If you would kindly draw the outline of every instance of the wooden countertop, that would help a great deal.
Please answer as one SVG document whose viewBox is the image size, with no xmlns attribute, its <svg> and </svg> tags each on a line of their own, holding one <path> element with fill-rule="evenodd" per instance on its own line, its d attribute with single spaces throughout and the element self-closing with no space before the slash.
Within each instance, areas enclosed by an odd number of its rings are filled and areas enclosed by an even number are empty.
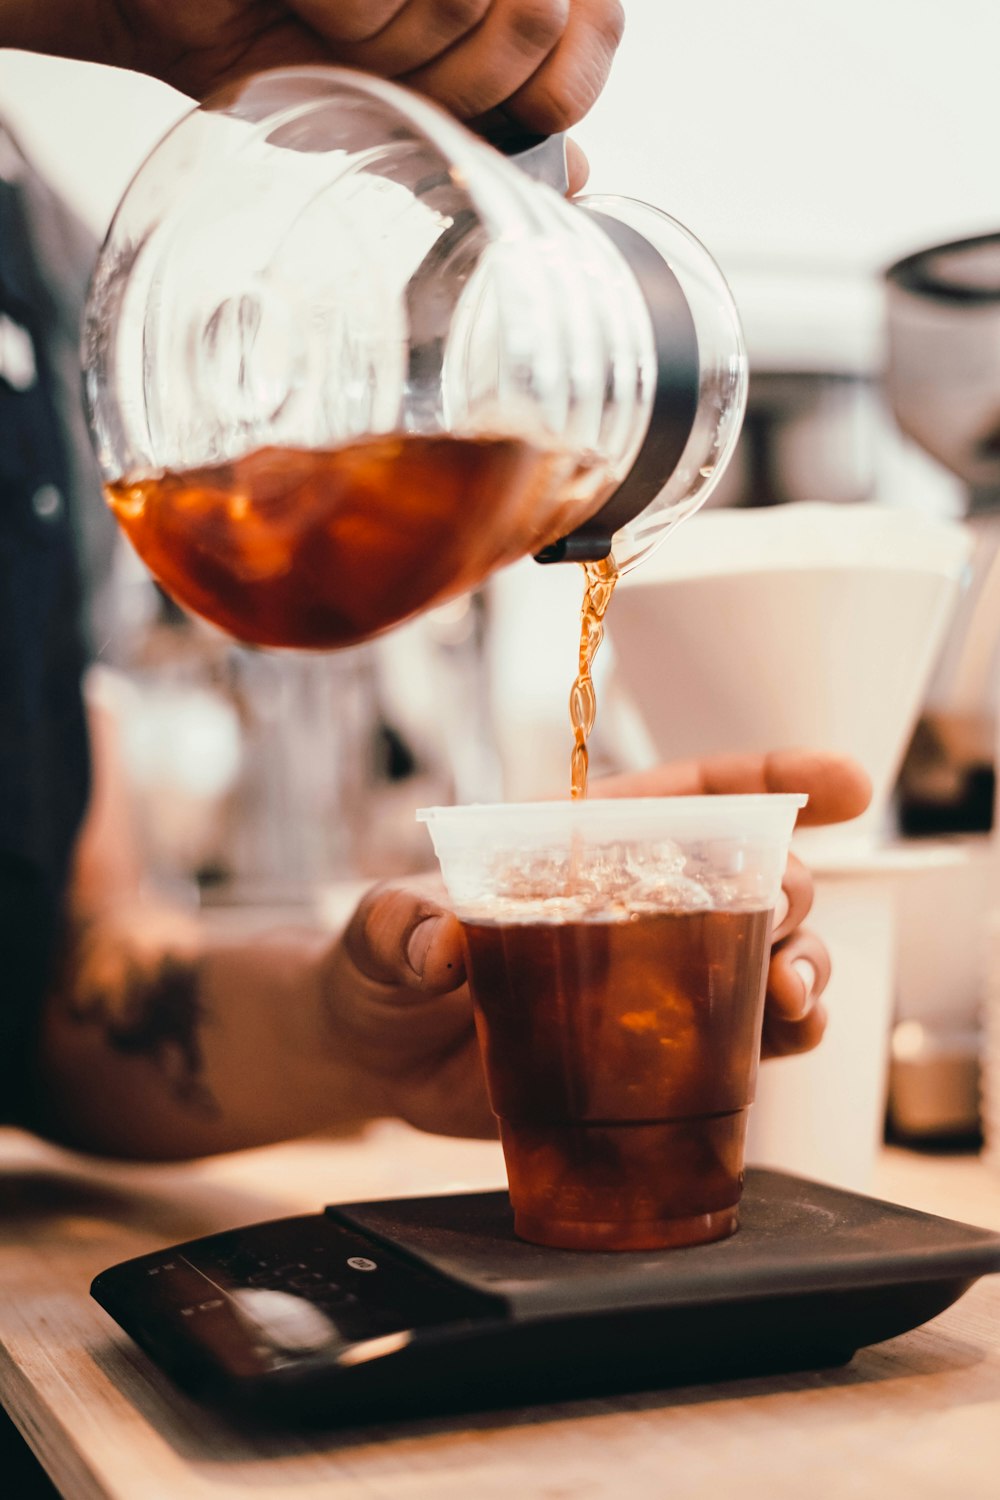
<svg viewBox="0 0 1000 1500">
<path fill-rule="evenodd" d="M 86 1162 L 11 1130 L 0 1133 L 0 1398 L 63 1494 L 73 1500 L 445 1500 L 685 1500 L 738 1494 L 741 1500 L 955 1500 L 994 1500 L 1000 1492 L 1000 1276 L 985 1278 L 950 1309 L 922 1328 L 859 1353 L 846 1368 L 455 1418 L 438 1418 L 328 1434 L 248 1437 L 179 1394 L 87 1295 L 92 1275 L 114 1262 L 193 1236 L 335 1201 L 500 1185 L 504 1179 L 499 1149 L 491 1144 L 441 1141 L 386 1122 L 354 1141 L 309 1141 L 186 1166 L 144 1167 Z M 1000 1177 L 971 1158 L 941 1159 L 888 1150 L 879 1164 L 875 1195 L 1000 1229 Z"/>
</svg>

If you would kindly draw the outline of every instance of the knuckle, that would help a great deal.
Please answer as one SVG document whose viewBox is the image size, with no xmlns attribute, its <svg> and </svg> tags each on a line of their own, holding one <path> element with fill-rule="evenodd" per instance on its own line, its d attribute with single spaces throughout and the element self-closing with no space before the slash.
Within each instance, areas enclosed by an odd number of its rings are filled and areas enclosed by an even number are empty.
<svg viewBox="0 0 1000 1500">
<path fill-rule="evenodd" d="M 532 130 L 543 135 L 555 134 L 576 124 L 586 113 L 592 100 L 582 98 L 578 90 L 567 92 L 551 86 L 537 86 L 533 84 L 529 94 L 519 94 L 517 100 L 519 119 Z"/>
<path fill-rule="evenodd" d="M 570 9 L 569 0 L 513 0 L 505 19 L 508 30 L 519 50 L 536 55 L 545 55 L 555 47 L 565 33 L 569 20 Z"/>
<path fill-rule="evenodd" d="M 384 939 L 386 924 L 386 910 L 393 900 L 393 893 L 387 890 L 377 890 L 367 897 L 359 908 L 358 917 L 359 936 L 364 947 L 371 951 L 376 951 Z"/>
<path fill-rule="evenodd" d="M 416 922 L 421 902 L 404 888 L 387 883 L 376 886 L 363 897 L 357 907 L 348 935 L 348 948 L 357 966 L 369 976 L 384 979 L 394 978 L 405 964 L 405 947 L 407 935 Z"/>
<path fill-rule="evenodd" d="M 491 6 L 492 0 L 436 0 L 434 16 L 435 28 L 442 33 L 458 37 L 471 30 L 483 20 Z"/>
<path fill-rule="evenodd" d="M 367 893 L 358 904 L 349 932 L 352 952 L 366 966 L 370 955 L 378 954 L 384 945 L 387 919 L 387 907 L 391 904 L 395 893 L 388 887 L 379 886 Z"/>
<path fill-rule="evenodd" d="M 340 40 L 352 43 L 361 43 L 369 40 L 385 27 L 394 17 L 399 8 L 399 0 L 356 0 L 348 0 L 340 6 L 336 16 L 336 34 Z"/>
<path fill-rule="evenodd" d="M 617 6 L 611 6 L 594 25 L 588 18 L 588 31 L 578 34 L 566 57 L 553 45 L 549 50 L 549 60 L 517 97 L 518 111 L 532 128 L 543 133 L 552 133 L 572 127 L 586 115 L 599 96 L 605 84 L 621 31 L 621 18 Z"/>
</svg>

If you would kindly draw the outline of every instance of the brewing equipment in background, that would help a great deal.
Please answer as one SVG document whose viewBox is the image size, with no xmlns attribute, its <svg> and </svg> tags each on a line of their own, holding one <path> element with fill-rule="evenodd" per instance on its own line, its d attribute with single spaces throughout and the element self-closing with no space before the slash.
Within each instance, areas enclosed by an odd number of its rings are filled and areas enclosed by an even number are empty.
<svg viewBox="0 0 1000 1500">
<path fill-rule="evenodd" d="M 885 381 L 892 410 L 903 432 L 963 483 L 968 521 L 976 540 L 969 585 L 901 778 L 900 812 L 905 830 L 915 833 L 985 832 L 993 822 L 997 712 L 997 647 L 1000 640 L 1000 233 L 968 238 L 917 252 L 894 264 L 886 274 L 888 351 Z"/>
<path fill-rule="evenodd" d="M 896 262 L 886 273 L 888 355 L 885 389 L 902 432 L 961 482 L 968 527 L 975 541 L 968 584 L 901 774 L 898 803 L 902 828 L 910 834 L 980 835 L 942 845 L 942 867 L 900 888 L 901 949 L 898 1022 L 893 1038 L 888 1117 L 895 1133 L 907 1139 L 973 1138 L 979 1127 L 979 1066 L 996 1068 L 996 1047 L 982 1048 L 983 996 L 996 994 L 996 944 L 985 940 L 1000 887 L 995 810 L 998 719 L 998 646 L 1000 642 L 1000 233 L 989 233 L 927 248 Z"/>
<path fill-rule="evenodd" d="M 728 271 L 747 339 L 750 376 L 743 428 L 731 462 L 710 503 L 716 507 L 766 507 L 804 500 L 847 504 L 873 498 L 877 493 L 889 421 L 880 387 L 882 308 L 879 288 L 873 278 L 804 265 L 758 267 L 737 265 Z"/>
</svg>

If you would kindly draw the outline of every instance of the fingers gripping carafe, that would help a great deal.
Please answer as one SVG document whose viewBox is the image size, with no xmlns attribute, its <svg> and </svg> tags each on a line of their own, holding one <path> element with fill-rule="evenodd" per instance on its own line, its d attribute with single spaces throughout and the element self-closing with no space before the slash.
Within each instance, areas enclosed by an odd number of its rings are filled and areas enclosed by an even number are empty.
<svg viewBox="0 0 1000 1500">
<path fill-rule="evenodd" d="M 498 566 L 531 553 L 543 560 L 613 557 L 620 571 L 646 556 L 672 522 L 700 507 L 732 452 L 745 402 L 746 366 L 738 320 L 721 273 L 699 243 L 671 219 L 634 200 L 592 196 L 573 201 L 528 173 L 551 170 L 553 145 L 526 152 L 522 167 L 410 91 L 349 70 L 300 68 L 262 74 L 179 121 L 141 168 L 119 207 L 96 268 L 84 326 L 85 385 L 91 424 L 111 506 L 140 554 L 168 593 L 245 642 L 324 649 L 356 642 L 481 581 Z"/>
</svg>

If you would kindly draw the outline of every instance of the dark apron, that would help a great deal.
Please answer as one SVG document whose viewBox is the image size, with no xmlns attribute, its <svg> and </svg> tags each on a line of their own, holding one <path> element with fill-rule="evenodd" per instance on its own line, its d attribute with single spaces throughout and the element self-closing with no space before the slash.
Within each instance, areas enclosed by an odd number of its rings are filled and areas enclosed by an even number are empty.
<svg viewBox="0 0 1000 1500">
<path fill-rule="evenodd" d="M 34 1038 L 56 955 L 70 858 L 87 800 L 90 769 L 80 683 L 84 660 L 75 541 L 71 521 L 75 476 L 57 368 L 59 342 L 65 342 L 65 308 L 54 290 L 30 206 L 39 189 L 26 168 L 0 184 L 0 1120 L 30 1120 L 32 1111 Z"/>
</svg>

